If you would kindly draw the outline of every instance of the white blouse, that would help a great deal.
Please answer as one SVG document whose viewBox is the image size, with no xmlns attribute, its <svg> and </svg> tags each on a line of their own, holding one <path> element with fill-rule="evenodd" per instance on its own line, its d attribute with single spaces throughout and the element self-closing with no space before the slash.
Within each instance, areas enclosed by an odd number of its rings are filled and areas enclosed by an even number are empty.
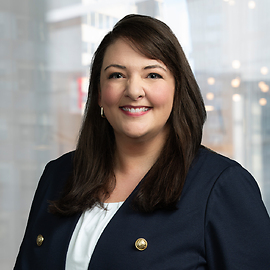
<svg viewBox="0 0 270 270">
<path fill-rule="evenodd" d="M 76 226 L 69 244 L 66 261 L 66 270 L 87 270 L 93 252 L 99 238 L 105 228 L 111 219 L 124 202 L 117 202 L 115 203 L 104 203 L 104 206 L 108 209 L 106 210 L 98 206 L 96 206 L 82 214 Z"/>
</svg>

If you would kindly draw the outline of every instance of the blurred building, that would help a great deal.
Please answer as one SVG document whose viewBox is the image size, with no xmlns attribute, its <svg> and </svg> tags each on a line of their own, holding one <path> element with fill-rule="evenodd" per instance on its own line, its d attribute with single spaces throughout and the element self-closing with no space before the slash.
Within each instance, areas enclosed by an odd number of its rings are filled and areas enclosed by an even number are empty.
<svg viewBox="0 0 270 270">
<path fill-rule="evenodd" d="M 30 203 L 39 178 L 41 169 L 50 158 L 55 146 L 52 139 L 53 121 L 53 116 L 50 110 L 52 100 L 49 93 L 48 54 L 48 47 L 47 29 L 45 20 L 46 1 L 16 1 L 0 1 L 0 55 L 1 59 L 0 68 L 0 188 L 0 269 L 11 269 L 11 267 L 24 231 Z"/>
<path fill-rule="evenodd" d="M 270 19 L 266 12 L 270 7 L 270 2 L 266 0 L 256 1 L 247 1 L 243 0 L 237 1 L 215 1 L 211 0 L 199 1 L 187 0 L 189 10 L 192 47 L 191 57 L 194 64 L 194 71 L 202 90 L 208 112 L 208 118 L 204 131 L 204 144 L 218 151 L 235 159 L 253 173 L 261 188 L 266 205 L 270 210 L 270 169 L 269 165 L 270 155 L 270 99 L 269 95 L 270 75 L 270 64 L 269 35 L 264 34 L 269 30 Z"/>
</svg>

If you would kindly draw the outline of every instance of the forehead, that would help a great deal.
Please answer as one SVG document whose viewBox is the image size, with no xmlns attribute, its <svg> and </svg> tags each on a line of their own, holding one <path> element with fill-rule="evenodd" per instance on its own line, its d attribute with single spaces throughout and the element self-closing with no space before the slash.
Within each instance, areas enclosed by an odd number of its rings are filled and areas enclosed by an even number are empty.
<svg viewBox="0 0 270 270">
<path fill-rule="evenodd" d="M 103 62 L 103 68 L 105 65 L 114 64 L 139 64 L 143 65 L 147 63 L 147 65 L 151 64 L 155 64 L 159 63 L 165 67 L 167 66 L 160 60 L 153 59 L 147 57 L 139 51 L 137 47 L 131 42 L 130 41 L 119 38 L 114 42 L 110 45 L 107 48 L 104 55 Z"/>
</svg>

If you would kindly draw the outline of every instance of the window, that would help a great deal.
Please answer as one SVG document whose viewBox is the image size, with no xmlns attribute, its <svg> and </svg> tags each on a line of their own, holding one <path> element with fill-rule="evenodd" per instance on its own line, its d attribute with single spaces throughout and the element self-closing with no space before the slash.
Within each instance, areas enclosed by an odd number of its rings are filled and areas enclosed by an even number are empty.
<svg viewBox="0 0 270 270">
<path fill-rule="evenodd" d="M 191 65 L 203 95 L 208 113 L 208 119 L 205 125 L 203 143 L 207 146 L 238 161 L 254 175 L 260 186 L 266 207 L 270 212 L 270 89 L 270 63 L 269 36 L 270 18 L 268 14 L 270 7 L 270 1 L 226 0 L 199 0 L 195 1 L 183 0 L 129 0 L 117 1 L 117 9 L 114 1 L 100 0 L 91 1 L 87 0 L 81 1 L 46 0 L 41 4 L 33 0 L 22 0 L 17 3 L 16 10 L 9 5 L 0 14 L 0 32 L 6 33 L 1 38 L 0 50 L 4 61 L 0 68 L 0 186 L 0 259 L 0 269 L 12 269 L 24 231 L 34 191 L 45 165 L 48 161 L 74 149 L 82 117 L 82 109 L 85 102 L 89 72 L 90 59 L 101 39 L 124 14 L 136 12 L 158 17 L 169 25 L 179 39 Z M 86 31 L 87 39 L 82 39 L 82 22 Z M 54 16 L 47 15 L 53 12 Z"/>
</svg>

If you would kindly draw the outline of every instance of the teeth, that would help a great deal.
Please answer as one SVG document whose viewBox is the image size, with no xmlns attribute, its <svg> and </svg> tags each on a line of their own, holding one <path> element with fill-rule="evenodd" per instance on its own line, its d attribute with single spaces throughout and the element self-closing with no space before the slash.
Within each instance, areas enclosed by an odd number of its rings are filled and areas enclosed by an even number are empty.
<svg viewBox="0 0 270 270">
<path fill-rule="evenodd" d="M 137 109 L 133 108 L 124 107 L 122 108 L 125 112 L 126 111 L 133 113 L 137 113 L 147 111 L 150 109 L 145 107 L 139 108 L 135 108 Z"/>
</svg>

